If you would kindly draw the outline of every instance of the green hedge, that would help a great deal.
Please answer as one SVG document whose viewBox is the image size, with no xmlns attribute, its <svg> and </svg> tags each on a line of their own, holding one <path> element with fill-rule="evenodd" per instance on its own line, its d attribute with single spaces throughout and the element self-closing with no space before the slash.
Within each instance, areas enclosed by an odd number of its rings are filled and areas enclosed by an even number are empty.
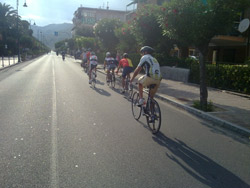
<svg viewBox="0 0 250 188">
<path fill-rule="evenodd" d="M 221 89 L 234 91 L 247 94 L 250 94 L 250 66 L 244 65 L 207 65 L 207 86 L 216 88 Z M 199 76 L 199 64 L 194 62 L 191 66 L 189 80 L 190 82 L 199 84 L 200 77 Z"/>
</svg>

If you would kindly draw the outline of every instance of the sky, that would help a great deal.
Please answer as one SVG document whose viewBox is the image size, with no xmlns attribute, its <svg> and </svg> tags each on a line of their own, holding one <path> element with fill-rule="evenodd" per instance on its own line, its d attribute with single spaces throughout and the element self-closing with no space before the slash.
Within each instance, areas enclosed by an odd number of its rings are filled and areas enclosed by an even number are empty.
<svg viewBox="0 0 250 188">
<path fill-rule="evenodd" d="M 126 11 L 126 5 L 133 1 L 131 0 L 75 0 L 0 0 L 0 2 L 9 5 L 15 9 L 17 9 L 17 1 L 19 1 L 18 11 L 20 16 L 21 16 L 22 20 L 26 20 L 33 24 L 35 23 L 38 26 L 45 26 L 51 24 L 68 23 L 72 23 L 73 16 L 75 11 L 82 5 L 82 7 L 97 8 L 103 7 L 107 8 L 107 1 L 110 10 L 121 10 Z M 23 7 L 25 1 L 28 7 Z M 129 9 L 133 9 L 133 6 L 130 6 Z"/>
</svg>

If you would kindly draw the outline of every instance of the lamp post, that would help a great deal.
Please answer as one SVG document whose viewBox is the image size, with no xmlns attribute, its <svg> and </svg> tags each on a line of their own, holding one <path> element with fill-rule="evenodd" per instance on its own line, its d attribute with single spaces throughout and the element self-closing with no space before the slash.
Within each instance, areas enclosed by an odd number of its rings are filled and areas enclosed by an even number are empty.
<svg viewBox="0 0 250 188">
<path fill-rule="evenodd" d="M 20 43 L 19 28 L 19 17 L 18 12 L 19 0 L 17 0 L 17 41 L 18 45 L 17 43 L 18 47 L 18 63 L 20 63 Z M 26 0 L 23 6 L 23 7 L 27 7 Z"/>
<path fill-rule="evenodd" d="M 31 26 L 31 21 L 33 21 L 34 22 L 33 25 L 36 26 L 36 25 L 35 21 L 33 19 L 29 19 L 30 29 L 32 29 Z"/>
</svg>

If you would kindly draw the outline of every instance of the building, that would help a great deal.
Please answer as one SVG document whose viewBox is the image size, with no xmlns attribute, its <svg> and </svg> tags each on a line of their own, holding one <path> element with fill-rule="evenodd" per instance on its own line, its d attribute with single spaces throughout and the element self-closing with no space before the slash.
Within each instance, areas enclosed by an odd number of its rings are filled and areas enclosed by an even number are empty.
<svg viewBox="0 0 250 188">
<path fill-rule="evenodd" d="M 236 64 L 244 62 L 246 59 L 250 57 L 249 41 L 250 37 L 250 28 L 246 31 L 242 33 L 238 31 L 239 22 L 246 18 L 250 19 L 250 8 L 248 8 L 243 11 L 239 17 L 238 20 L 236 20 L 234 28 L 232 32 L 228 33 L 228 35 L 220 35 L 213 37 L 209 45 L 209 53 L 208 60 L 212 62 L 213 63 L 219 63 L 224 62 L 222 63 Z"/>
<path fill-rule="evenodd" d="M 81 25 L 93 27 L 96 23 L 102 19 L 106 18 L 111 19 L 117 19 L 124 22 L 126 21 L 126 16 L 127 12 L 126 11 L 110 10 L 109 11 L 109 7 L 105 8 L 107 9 L 95 8 L 80 7 L 75 11 L 73 21 L 72 19 L 74 26 L 72 34 L 73 33 L 74 35 L 74 28 Z"/>
<path fill-rule="evenodd" d="M 249 45 L 250 37 L 250 27 L 247 32 L 241 33 L 237 31 L 240 21 L 247 17 L 250 21 L 250 8 L 246 8 L 235 22 L 235 24 L 233 27 L 232 32 L 225 35 L 214 36 L 211 41 L 209 45 L 209 54 L 207 58 L 208 62 L 215 63 L 220 63 L 222 62 L 232 64 L 242 63 L 245 60 L 250 57 L 250 43 Z M 154 4 L 161 5 L 162 3 L 171 0 L 135 0 L 126 6 L 133 6 L 134 7 L 132 11 L 128 12 L 126 16 L 127 20 L 132 19 L 135 15 L 136 9 L 141 7 L 146 4 Z M 190 46 L 188 52 L 190 56 L 198 56 L 198 51 L 194 48 Z M 176 46 L 173 54 L 178 55 L 182 54 Z"/>
</svg>

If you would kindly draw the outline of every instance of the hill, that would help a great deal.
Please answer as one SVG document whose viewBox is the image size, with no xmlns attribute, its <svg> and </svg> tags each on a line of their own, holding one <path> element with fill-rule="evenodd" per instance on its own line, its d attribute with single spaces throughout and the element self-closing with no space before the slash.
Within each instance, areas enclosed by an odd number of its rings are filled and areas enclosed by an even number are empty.
<svg viewBox="0 0 250 188">
<path fill-rule="evenodd" d="M 64 23 L 62 24 L 51 24 L 46 26 L 40 27 L 41 26 L 32 25 L 31 28 L 33 31 L 33 36 L 46 45 L 50 48 L 52 49 L 56 48 L 54 46 L 55 43 L 63 40 L 72 37 L 71 31 L 73 27 L 73 24 L 68 23 Z M 57 33 L 58 33 L 58 35 L 54 34 Z"/>
</svg>

